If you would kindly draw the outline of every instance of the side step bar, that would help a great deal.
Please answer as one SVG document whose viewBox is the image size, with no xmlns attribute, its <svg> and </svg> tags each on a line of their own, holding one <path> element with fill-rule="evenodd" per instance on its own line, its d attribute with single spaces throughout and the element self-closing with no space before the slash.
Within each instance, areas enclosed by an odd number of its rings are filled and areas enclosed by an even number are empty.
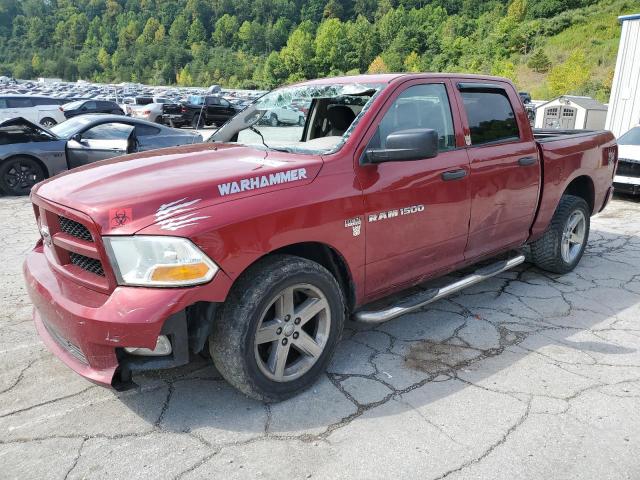
<svg viewBox="0 0 640 480">
<path fill-rule="evenodd" d="M 389 308 L 377 311 L 359 311 L 355 313 L 355 320 L 365 323 L 376 324 L 384 322 L 419 309 L 428 304 L 464 289 L 523 263 L 526 260 L 524 255 L 520 254 L 510 259 L 501 261 L 479 269 L 474 273 L 444 287 L 431 289 L 408 296 Z"/>
</svg>

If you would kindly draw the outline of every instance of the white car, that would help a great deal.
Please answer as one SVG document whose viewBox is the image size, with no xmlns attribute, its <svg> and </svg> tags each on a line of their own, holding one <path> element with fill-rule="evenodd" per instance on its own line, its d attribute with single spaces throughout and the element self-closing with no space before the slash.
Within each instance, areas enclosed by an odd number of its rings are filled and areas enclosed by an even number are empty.
<svg viewBox="0 0 640 480">
<path fill-rule="evenodd" d="M 153 102 L 143 105 L 128 105 L 128 114 L 133 117 L 138 118 L 157 123 L 163 123 L 162 118 L 163 110 L 162 105 L 166 103 L 173 103 L 172 101 L 166 98 L 158 97 L 154 97 Z"/>
<path fill-rule="evenodd" d="M 65 120 L 64 112 L 59 107 L 67 101 L 58 98 L 26 95 L 0 95 L 0 121 L 21 117 L 47 128 L 49 128 Z"/>
<path fill-rule="evenodd" d="M 263 119 L 264 122 L 272 126 L 277 126 L 281 124 L 296 125 L 304 125 L 305 121 L 305 114 L 301 111 L 291 106 L 287 105 L 287 106 L 273 108 L 264 114 Z"/>
<path fill-rule="evenodd" d="M 640 194 L 640 125 L 634 127 L 618 138 L 618 164 L 614 181 L 614 191 L 636 195 Z"/>
</svg>

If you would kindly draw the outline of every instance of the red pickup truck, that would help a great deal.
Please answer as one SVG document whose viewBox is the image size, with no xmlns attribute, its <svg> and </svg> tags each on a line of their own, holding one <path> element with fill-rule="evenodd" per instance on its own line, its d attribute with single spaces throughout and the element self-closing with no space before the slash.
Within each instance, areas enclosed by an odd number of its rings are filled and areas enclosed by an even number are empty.
<svg viewBox="0 0 640 480">
<path fill-rule="evenodd" d="M 518 93 L 508 80 L 483 76 L 438 74 L 388 74 L 314 80 L 272 91 L 237 115 L 216 132 L 209 143 L 134 154 L 79 168 L 38 184 L 30 194 L 42 238 L 25 260 L 24 272 L 38 332 L 49 348 L 73 370 L 97 383 L 123 389 L 132 385 L 132 372 L 184 365 L 192 354 L 209 353 L 221 374 L 233 385 L 253 398 L 275 401 L 292 395 L 309 386 L 325 370 L 349 314 L 357 321 L 375 323 L 389 320 L 523 262 L 525 249 L 536 266 L 554 272 L 569 272 L 578 264 L 588 240 L 590 217 L 603 209 L 610 198 L 618 150 L 611 132 L 532 131 Z M 311 104 L 303 126 L 263 126 L 260 118 L 272 109 L 287 107 L 303 98 Z M 416 289 L 395 302 L 380 302 L 386 296 L 477 263 L 475 272 L 438 287 Z"/>
</svg>

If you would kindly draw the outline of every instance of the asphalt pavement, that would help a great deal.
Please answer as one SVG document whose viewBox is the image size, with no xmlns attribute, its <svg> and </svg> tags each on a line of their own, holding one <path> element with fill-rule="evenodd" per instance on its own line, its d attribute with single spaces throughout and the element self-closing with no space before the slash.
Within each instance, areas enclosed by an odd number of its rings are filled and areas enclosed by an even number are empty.
<svg viewBox="0 0 640 480">
<path fill-rule="evenodd" d="M 593 221 L 590 243 L 582 262 L 574 272 L 563 276 L 547 274 L 527 264 L 420 311 L 372 328 L 350 322 L 327 373 L 310 390 L 288 401 L 269 405 L 250 400 L 227 385 L 207 360 L 199 358 L 186 368 L 135 376 L 140 388 L 120 394 L 82 380 L 48 352 L 38 338 L 31 320 L 31 306 L 23 285 L 21 262 L 38 237 L 28 198 L 0 198 L 0 262 L 4 270 L 0 287 L 0 477 L 6 479 L 146 478 L 385 479 L 640 479 L 640 199 L 617 199 Z"/>
</svg>

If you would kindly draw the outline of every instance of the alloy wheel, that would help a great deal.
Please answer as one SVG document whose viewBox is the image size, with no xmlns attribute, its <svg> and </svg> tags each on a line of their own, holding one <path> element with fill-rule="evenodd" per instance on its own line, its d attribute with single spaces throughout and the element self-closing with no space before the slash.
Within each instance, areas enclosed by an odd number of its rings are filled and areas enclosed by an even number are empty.
<svg viewBox="0 0 640 480">
<path fill-rule="evenodd" d="M 564 227 L 561 245 L 561 253 L 563 260 L 567 263 L 572 263 L 579 255 L 585 240 L 586 226 L 586 220 L 584 214 L 581 210 L 575 210 L 569 217 Z"/>
<path fill-rule="evenodd" d="M 309 284 L 297 284 L 281 291 L 272 299 L 258 322 L 254 343 L 255 358 L 260 371 L 270 380 L 278 382 L 288 382 L 299 378 L 312 368 L 324 351 L 329 337 L 331 322 L 331 313 L 327 298 L 319 289 Z"/>
</svg>

